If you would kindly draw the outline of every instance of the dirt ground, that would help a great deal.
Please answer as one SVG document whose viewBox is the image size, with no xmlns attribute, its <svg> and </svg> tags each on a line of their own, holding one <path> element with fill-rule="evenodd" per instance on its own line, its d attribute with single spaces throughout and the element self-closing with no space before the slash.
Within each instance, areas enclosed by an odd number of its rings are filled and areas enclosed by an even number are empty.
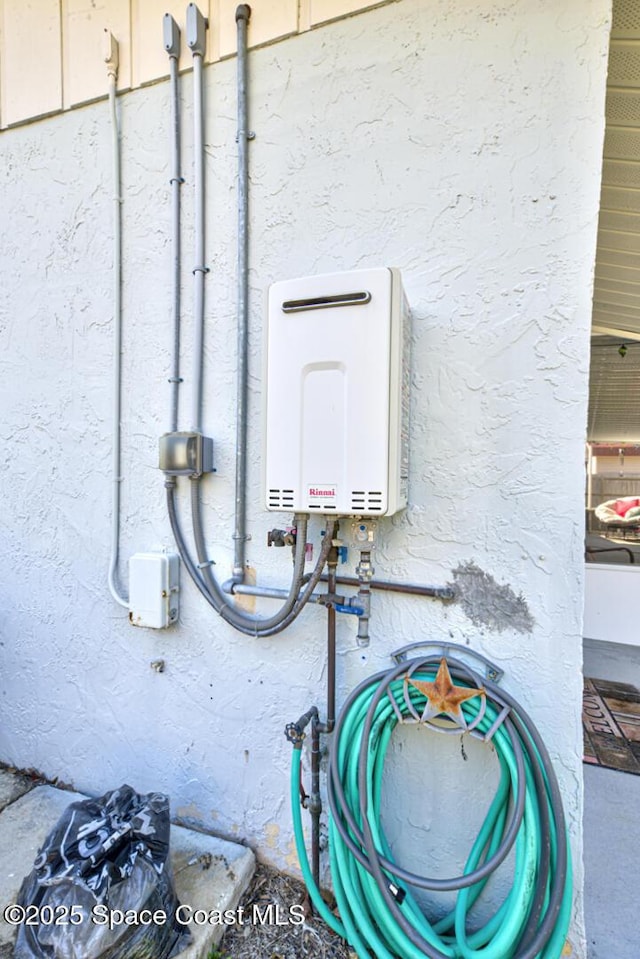
<svg viewBox="0 0 640 959">
<path fill-rule="evenodd" d="M 304 913 L 304 921 L 297 924 L 279 925 L 275 922 L 262 923 L 247 921 L 242 925 L 228 927 L 217 954 L 212 955 L 211 959 L 308 959 L 355 959 L 355 955 L 343 940 L 338 936 L 318 917 L 312 914 L 306 890 L 303 884 L 264 866 L 259 865 L 250 886 L 241 903 L 249 916 L 254 914 L 287 917 L 292 906 L 301 906 L 300 917 Z M 269 904 L 279 909 L 264 913 Z"/>
</svg>

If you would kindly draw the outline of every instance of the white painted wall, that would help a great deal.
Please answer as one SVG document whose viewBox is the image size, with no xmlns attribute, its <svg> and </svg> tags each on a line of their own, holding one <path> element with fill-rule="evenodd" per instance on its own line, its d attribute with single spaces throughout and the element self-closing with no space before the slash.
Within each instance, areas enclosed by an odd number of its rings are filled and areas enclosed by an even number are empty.
<svg viewBox="0 0 640 959">
<path fill-rule="evenodd" d="M 381 525 L 378 576 L 445 584 L 459 564 L 472 562 L 521 596 L 536 623 L 531 632 L 516 632 L 498 601 L 495 628 L 471 610 L 413 598 L 375 595 L 370 650 L 355 647 L 355 621 L 339 621 L 339 700 L 362 678 L 389 663 L 389 651 L 411 640 L 445 638 L 469 644 L 505 667 L 505 685 L 534 716 L 557 766 L 574 844 L 577 897 L 573 954 L 584 958 L 581 901 L 581 647 L 584 453 L 590 301 L 597 217 L 609 11 L 609 0 L 568 0 L 559 7 L 534 0 L 401 1 L 253 52 L 251 58 L 251 311 L 250 559 L 262 582 L 285 584 L 289 559 L 264 545 L 273 518 L 259 507 L 261 328 L 266 287 L 282 277 L 377 265 L 400 266 L 414 317 L 411 508 Z M 181 626 L 165 633 L 133 629 L 108 594 L 111 354 L 111 183 L 107 105 L 96 104 L 2 134 L 0 352 L 3 459 L 0 759 L 41 770 L 93 793 L 126 782 L 171 793 L 174 813 L 249 842 L 271 863 L 295 869 L 286 786 L 290 754 L 282 729 L 313 701 L 324 703 L 324 619 L 314 607 L 278 639 L 252 641 L 219 622 L 183 576 Z M 122 98 L 125 258 L 123 555 L 171 543 L 155 449 L 168 420 L 169 319 L 168 88 L 164 83 Z M 231 557 L 234 446 L 235 64 L 230 60 L 207 68 L 208 257 L 205 427 L 216 443 L 217 476 L 206 481 L 207 518 L 219 575 L 227 576 Z M 472 757 L 479 777 L 470 782 L 450 740 L 415 742 L 410 786 L 389 775 L 389 800 L 412 847 L 426 848 L 445 831 L 454 837 L 446 854 L 459 859 L 467 839 L 462 821 L 446 815 L 453 793 L 480 795 L 494 773 L 490 754 Z M 190 110 L 185 106 L 185 351 L 190 345 L 191 267 Z M 183 426 L 188 427 L 190 363 L 186 361 Z M 439 764 L 437 779 L 415 775 L 424 763 Z M 162 675 L 149 667 L 159 657 L 168 664 Z"/>
<path fill-rule="evenodd" d="M 640 568 L 634 565 L 626 566 L 609 565 L 605 563 L 588 563 L 585 568 L 585 593 L 584 626 L 583 631 L 585 639 L 596 640 L 630 646 L 640 646 L 640 632 L 637 622 L 636 600 L 640 573 Z"/>
</svg>

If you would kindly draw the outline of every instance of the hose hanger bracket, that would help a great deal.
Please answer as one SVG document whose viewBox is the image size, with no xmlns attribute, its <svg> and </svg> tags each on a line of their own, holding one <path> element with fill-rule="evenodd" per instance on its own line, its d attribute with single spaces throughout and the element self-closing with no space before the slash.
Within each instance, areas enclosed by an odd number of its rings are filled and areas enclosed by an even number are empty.
<svg viewBox="0 0 640 959">
<path fill-rule="evenodd" d="M 397 665 L 408 659 L 408 654 L 421 650 L 439 652 L 439 658 L 444 657 L 448 658 L 449 652 L 454 649 L 457 662 L 466 658 L 471 660 L 476 668 L 478 663 L 483 667 L 486 679 L 494 683 L 499 683 L 504 674 L 504 670 L 479 653 L 468 647 L 460 644 L 444 641 L 420 641 L 406 645 L 390 653 L 393 660 Z"/>
<path fill-rule="evenodd" d="M 459 661 L 442 657 L 430 656 L 409 661 L 407 672 L 403 675 L 392 674 L 386 684 L 386 693 L 398 722 L 404 725 L 425 725 L 437 732 L 456 735 L 467 733 L 484 742 L 490 742 L 509 714 L 510 708 L 502 698 L 494 692 L 489 693 L 482 684 L 479 676 Z M 488 697 L 495 710 L 495 718 L 489 727 L 484 722 Z M 449 665 L 451 665 L 455 679 L 462 679 L 464 685 L 457 685 L 452 678 Z M 470 705 L 465 712 L 461 706 L 468 701 Z M 475 706 L 475 714 L 469 714 Z M 403 683 L 400 689 L 399 680 Z"/>
</svg>

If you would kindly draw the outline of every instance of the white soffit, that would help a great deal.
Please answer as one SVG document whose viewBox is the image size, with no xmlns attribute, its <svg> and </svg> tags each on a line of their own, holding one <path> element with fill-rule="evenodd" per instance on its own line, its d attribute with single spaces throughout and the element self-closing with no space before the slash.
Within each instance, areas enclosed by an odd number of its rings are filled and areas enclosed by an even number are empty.
<svg viewBox="0 0 640 959">
<path fill-rule="evenodd" d="M 640 333 L 640 2 L 636 0 L 614 0 L 607 89 L 603 175 L 597 249 L 593 311 L 593 332 L 597 335 L 602 329 L 614 329 L 618 332 Z"/>
</svg>

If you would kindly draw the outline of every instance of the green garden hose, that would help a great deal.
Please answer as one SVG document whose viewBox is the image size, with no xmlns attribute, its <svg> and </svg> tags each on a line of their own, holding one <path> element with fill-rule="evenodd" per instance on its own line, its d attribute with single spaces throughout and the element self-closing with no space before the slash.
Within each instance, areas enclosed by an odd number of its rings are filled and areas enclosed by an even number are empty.
<svg viewBox="0 0 640 959">
<path fill-rule="evenodd" d="M 380 822 L 381 783 L 386 752 L 396 724 L 424 712 L 426 696 L 405 680 L 409 673 L 412 680 L 433 682 L 440 657 L 427 656 L 372 675 L 351 693 L 337 722 L 332 743 L 328 783 L 330 868 L 340 920 L 330 911 L 313 880 L 305 846 L 299 798 L 302 734 L 294 743 L 291 777 L 291 797 L 296 845 L 305 883 L 321 917 L 348 942 L 362 959 L 560 959 L 571 916 L 572 882 L 564 815 L 557 781 L 546 749 L 532 721 L 514 699 L 490 681 L 481 679 L 461 661 L 447 657 L 451 676 L 464 687 L 483 687 L 485 693 L 461 704 L 466 724 L 492 741 L 500 764 L 501 778 L 483 824 L 471 850 L 462 875 L 447 879 L 430 878 L 409 872 L 394 861 Z M 483 927 L 469 931 L 468 915 L 487 882 L 514 847 L 515 851 L 514 880 L 507 897 Z M 432 924 L 418 904 L 411 888 L 457 892 L 455 906 L 449 915 Z"/>
</svg>

